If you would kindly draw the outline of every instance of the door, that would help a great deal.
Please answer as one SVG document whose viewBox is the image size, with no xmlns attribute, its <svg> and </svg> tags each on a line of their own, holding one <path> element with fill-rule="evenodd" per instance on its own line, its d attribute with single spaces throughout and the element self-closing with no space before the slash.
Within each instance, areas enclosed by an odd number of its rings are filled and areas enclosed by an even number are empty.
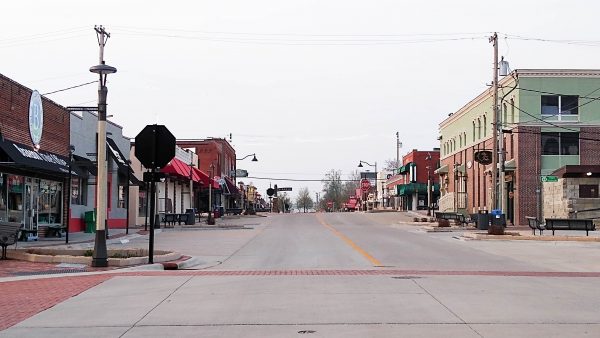
<svg viewBox="0 0 600 338">
<path fill-rule="evenodd" d="M 37 179 L 27 178 L 25 184 L 25 189 L 24 202 L 25 208 L 24 223 L 25 229 L 32 230 L 37 230 L 38 222 L 38 200 L 39 182 Z"/>
<path fill-rule="evenodd" d="M 507 222 L 509 222 L 514 225 L 514 184 L 511 180 L 510 182 L 506 182 L 507 199 L 506 206 L 507 206 L 506 210 L 506 214 Z"/>
</svg>

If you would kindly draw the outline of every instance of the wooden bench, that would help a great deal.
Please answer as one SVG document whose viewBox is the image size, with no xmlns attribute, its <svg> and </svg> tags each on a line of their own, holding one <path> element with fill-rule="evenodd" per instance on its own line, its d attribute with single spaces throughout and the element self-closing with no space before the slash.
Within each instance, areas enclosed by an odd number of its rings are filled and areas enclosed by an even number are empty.
<svg viewBox="0 0 600 338">
<path fill-rule="evenodd" d="M 65 225 L 49 225 L 47 228 L 46 237 L 54 237 L 59 236 L 57 237 L 62 238 L 62 233 L 67 230 Z"/>
<path fill-rule="evenodd" d="M 165 226 L 168 225 L 174 226 L 175 224 L 178 220 L 177 214 L 171 213 L 166 213 L 163 218 L 162 220 L 165 224 Z"/>
<path fill-rule="evenodd" d="M 555 230 L 577 230 L 586 231 L 586 236 L 589 236 L 589 231 L 595 231 L 595 225 L 592 219 L 574 219 L 552 218 L 546 218 L 545 229 L 548 230 L 552 230 L 553 237 Z"/>
<path fill-rule="evenodd" d="M 21 223 L 12 222 L 8 222 L 0 221 L 0 245 L 2 249 L 0 259 L 6 259 L 7 246 L 14 244 L 16 245 L 18 239 L 18 235 L 21 227 Z"/>
<path fill-rule="evenodd" d="M 543 232 L 546 228 L 536 217 L 526 216 L 527 222 L 528 222 L 528 226 L 532 229 L 534 237 L 536 233 L 536 230 L 539 230 L 540 234 L 540 236 L 543 235 Z"/>
</svg>

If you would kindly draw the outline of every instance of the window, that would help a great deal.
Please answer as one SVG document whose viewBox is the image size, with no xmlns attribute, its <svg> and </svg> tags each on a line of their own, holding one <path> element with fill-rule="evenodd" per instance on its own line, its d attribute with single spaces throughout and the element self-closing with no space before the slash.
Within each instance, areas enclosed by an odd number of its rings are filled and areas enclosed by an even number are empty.
<svg viewBox="0 0 600 338">
<path fill-rule="evenodd" d="M 118 188 L 118 203 L 117 207 L 120 208 L 126 208 L 126 188 L 128 187 L 121 185 L 119 185 Z"/>
<path fill-rule="evenodd" d="M 514 99 L 512 99 L 510 100 L 511 110 L 511 120 L 510 118 L 511 123 L 515 123 L 515 110 Z"/>
<path fill-rule="evenodd" d="M 478 139 L 482 138 L 481 137 L 481 121 L 480 119 L 476 120 L 478 121 L 478 127 L 477 125 L 478 133 Z"/>
<path fill-rule="evenodd" d="M 507 125 L 508 121 L 508 111 L 506 103 L 503 103 L 503 119 L 501 123 L 503 126 Z"/>
<path fill-rule="evenodd" d="M 574 95 L 566 95 L 562 96 L 554 95 L 541 95 L 541 115 L 578 115 L 578 101 L 579 97 Z"/>
<path fill-rule="evenodd" d="M 77 205 L 87 205 L 87 180 L 80 178 L 73 178 L 71 185 L 71 203 Z"/>
<path fill-rule="evenodd" d="M 541 135 L 542 151 L 542 155 L 579 155 L 579 133 L 574 132 L 568 133 L 544 132 Z"/>
<path fill-rule="evenodd" d="M 146 215 L 146 210 L 147 196 L 147 192 L 143 190 L 140 190 L 139 193 L 138 199 L 139 203 L 138 204 L 138 208 L 139 216 L 141 217 L 145 217 Z"/>
<path fill-rule="evenodd" d="M 483 117 L 483 136 L 486 137 L 487 131 L 487 119 L 485 115 Z"/>
<path fill-rule="evenodd" d="M 599 197 L 598 190 L 598 185 L 579 185 L 579 198 L 597 198 Z"/>
<path fill-rule="evenodd" d="M 472 124 L 472 140 L 474 143 L 476 139 L 475 134 L 476 136 L 476 130 L 475 121 L 473 121 Z"/>
</svg>

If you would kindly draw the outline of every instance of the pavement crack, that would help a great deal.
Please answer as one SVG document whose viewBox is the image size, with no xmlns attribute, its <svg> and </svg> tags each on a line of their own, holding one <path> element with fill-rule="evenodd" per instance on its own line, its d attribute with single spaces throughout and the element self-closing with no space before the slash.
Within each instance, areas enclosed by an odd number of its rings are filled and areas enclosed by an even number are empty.
<svg viewBox="0 0 600 338">
<path fill-rule="evenodd" d="M 120 338 L 127 334 L 131 329 L 135 327 L 154 310 L 168 299 L 181 288 L 196 276 L 191 276 L 188 278 L 171 292 L 153 307 L 148 311 L 138 320 L 122 334 L 118 337 Z"/>
<path fill-rule="evenodd" d="M 458 319 L 477 335 L 481 337 L 484 337 L 468 323 L 456 313 L 454 311 L 444 304 L 436 297 L 414 279 L 410 280 L 431 297 L 448 311 Z"/>
</svg>

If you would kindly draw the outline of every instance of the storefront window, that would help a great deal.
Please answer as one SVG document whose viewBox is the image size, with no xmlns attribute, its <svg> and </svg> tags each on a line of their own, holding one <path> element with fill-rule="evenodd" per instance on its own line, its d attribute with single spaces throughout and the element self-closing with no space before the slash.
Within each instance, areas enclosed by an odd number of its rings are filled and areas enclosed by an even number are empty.
<svg viewBox="0 0 600 338">
<path fill-rule="evenodd" d="M 121 185 L 119 185 L 118 188 L 118 208 L 126 208 L 126 196 L 125 191 L 126 187 Z"/>
<path fill-rule="evenodd" d="M 8 189 L 7 196 L 8 218 L 7 216 L 9 222 L 23 222 L 23 191 L 24 179 L 22 176 L 14 175 L 7 175 L 7 181 Z"/>
<path fill-rule="evenodd" d="M 0 173 L 0 221 L 8 221 L 6 199 L 7 201 L 6 179 L 7 175 Z"/>
<path fill-rule="evenodd" d="M 62 221 L 61 217 L 62 205 L 62 184 L 58 182 L 43 180 L 40 181 L 39 200 L 39 209 L 38 220 L 39 224 L 44 224 L 61 223 Z"/>
<path fill-rule="evenodd" d="M 146 215 L 147 191 L 140 190 L 139 192 L 139 196 L 138 211 L 140 217 L 145 217 Z"/>
<path fill-rule="evenodd" d="M 71 204 L 80 205 L 87 205 L 87 200 L 86 196 L 87 188 L 87 180 L 80 178 L 73 178 L 71 185 Z"/>
</svg>

